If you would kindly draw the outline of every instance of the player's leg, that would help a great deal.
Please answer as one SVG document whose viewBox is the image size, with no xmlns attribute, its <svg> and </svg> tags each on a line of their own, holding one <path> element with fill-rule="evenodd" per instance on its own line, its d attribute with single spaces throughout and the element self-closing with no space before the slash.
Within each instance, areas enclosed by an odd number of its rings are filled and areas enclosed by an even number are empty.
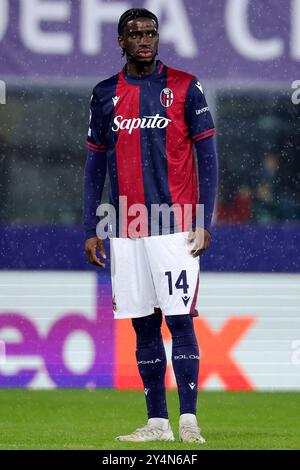
<svg viewBox="0 0 300 470">
<path fill-rule="evenodd" d="M 193 318 L 189 315 L 165 316 L 166 323 L 172 335 L 172 363 L 178 388 L 180 407 L 180 415 L 185 414 L 192 414 L 196 415 L 197 397 L 197 391 L 199 368 L 199 349 L 193 326 Z"/>
<path fill-rule="evenodd" d="M 155 418 L 160 418 L 168 420 L 168 416 L 166 400 L 165 378 L 167 361 L 165 350 L 161 333 L 162 314 L 159 310 L 159 313 L 155 313 L 147 317 L 142 318 L 132 319 L 132 323 L 136 334 L 136 358 L 139 372 L 143 382 L 147 407 L 148 419 Z"/>
<path fill-rule="evenodd" d="M 188 233 L 178 233 L 159 237 L 152 237 L 146 242 L 148 247 L 147 253 L 150 263 L 159 304 L 166 319 L 167 324 L 172 334 L 172 362 L 177 383 L 180 402 L 180 439 L 189 442 L 204 442 L 197 424 L 196 415 L 197 390 L 199 366 L 199 350 L 194 330 L 192 316 L 197 316 L 196 305 L 199 283 L 199 260 L 190 254 L 191 248 L 187 241 Z"/>
<path fill-rule="evenodd" d="M 149 420 L 146 426 L 138 429 L 131 434 L 117 437 L 117 440 L 140 442 L 158 440 L 175 440 L 168 419 L 164 380 L 166 368 L 166 358 L 160 329 L 162 320 L 162 313 L 153 313 L 157 300 L 150 269 L 145 252 L 142 239 L 123 239 L 111 239 L 111 266 L 112 286 L 114 301 L 114 315 L 116 319 L 131 318 L 136 335 L 137 346 L 136 357 L 140 374 L 144 384 L 147 408 Z"/>
<path fill-rule="evenodd" d="M 144 427 L 139 428 L 129 435 L 120 436 L 116 439 L 123 441 L 143 442 L 148 441 L 173 441 L 174 437 L 170 425 L 168 418 L 165 383 L 166 363 L 166 356 L 161 333 L 162 316 L 161 312 L 145 317 L 132 319 L 133 327 L 136 333 L 136 358 L 139 372 L 143 382 L 147 408 L 148 418 L 148 422 Z"/>
<path fill-rule="evenodd" d="M 199 348 L 193 325 L 193 317 L 188 314 L 182 315 L 166 316 L 165 319 L 172 336 L 172 363 L 178 389 L 180 408 L 180 414 L 179 431 L 180 439 L 187 442 L 193 442 L 204 443 L 205 441 L 201 435 L 197 422 L 196 414 L 198 391 L 199 359 Z"/>
</svg>

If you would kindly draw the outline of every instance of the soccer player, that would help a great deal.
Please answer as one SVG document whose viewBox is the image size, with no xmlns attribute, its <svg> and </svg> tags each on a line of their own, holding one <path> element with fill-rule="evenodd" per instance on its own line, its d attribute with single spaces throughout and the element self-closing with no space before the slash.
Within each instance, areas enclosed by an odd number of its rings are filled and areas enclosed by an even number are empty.
<svg viewBox="0 0 300 470">
<path fill-rule="evenodd" d="M 182 442 L 204 443 L 196 417 L 197 392 L 199 365 L 199 350 L 193 326 L 193 316 L 197 316 L 196 305 L 199 282 L 199 256 L 209 247 L 211 239 L 210 229 L 217 184 L 217 159 L 214 139 L 215 127 L 199 81 L 192 75 L 169 67 L 156 59 L 159 41 L 159 26 L 157 16 L 145 9 L 130 9 L 121 16 L 118 26 L 118 41 L 127 63 L 119 73 L 101 82 L 94 88 L 90 108 L 90 127 L 87 142 L 88 153 L 85 169 L 84 198 L 84 224 L 86 232 L 85 251 L 89 262 L 104 267 L 106 256 L 102 239 L 97 236 L 96 227 L 99 221 L 96 211 L 101 201 L 107 167 L 110 179 L 110 202 L 115 208 L 118 220 L 122 218 L 121 228 L 117 228 L 110 238 L 113 307 L 115 319 L 131 318 L 136 335 L 136 357 L 138 368 L 144 387 L 148 416 L 147 424 L 128 435 L 116 437 L 123 441 L 173 441 L 174 437 L 168 418 L 165 383 L 166 355 L 161 334 L 162 314 L 172 335 L 172 362 L 177 383 L 180 405 L 179 437 Z M 190 228 L 173 221 L 169 227 L 170 233 L 153 233 L 152 219 L 148 214 L 140 219 L 138 234 L 130 229 L 135 207 L 144 207 L 149 211 L 156 204 L 166 207 L 190 205 L 192 209 Z M 195 207 L 198 203 L 204 205 L 204 224 L 197 223 Z M 124 223 L 123 200 L 125 196 L 128 209 L 128 219 Z M 197 165 L 194 155 L 194 148 L 197 153 Z M 159 229 L 166 228 L 159 223 Z"/>
</svg>

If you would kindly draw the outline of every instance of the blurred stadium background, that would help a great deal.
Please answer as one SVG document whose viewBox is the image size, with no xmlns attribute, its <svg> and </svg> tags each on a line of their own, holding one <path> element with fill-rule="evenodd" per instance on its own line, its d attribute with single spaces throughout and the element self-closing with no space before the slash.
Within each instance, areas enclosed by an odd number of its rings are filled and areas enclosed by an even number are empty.
<svg viewBox="0 0 300 470">
<path fill-rule="evenodd" d="M 200 78 L 217 126 L 220 179 L 211 249 L 201 259 L 201 287 L 198 302 L 200 318 L 195 321 L 201 352 L 200 388 L 219 390 L 300 390 L 300 157 L 300 106 L 292 103 L 292 82 L 299 79 L 300 43 L 300 0 L 150 0 L 146 1 L 56 0 L 0 0 L 0 79 L 6 83 L 6 104 L 0 104 L 0 269 L 0 388 L 98 388 L 141 389 L 134 357 L 134 339 L 129 320 L 114 322 L 112 318 L 109 268 L 101 271 L 88 265 L 83 252 L 84 236 L 81 224 L 82 210 L 82 183 L 90 96 L 93 85 L 119 70 L 124 63 L 117 45 L 116 23 L 121 13 L 128 7 L 141 5 L 155 11 L 161 19 L 161 44 L 159 57 L 169 65 L 191 72 Z M 169 359 L 167 382 L 169 389 L 175 386 L 170 360 L 170 337 L 165 329 L 164 337 Z"/>
</svg>

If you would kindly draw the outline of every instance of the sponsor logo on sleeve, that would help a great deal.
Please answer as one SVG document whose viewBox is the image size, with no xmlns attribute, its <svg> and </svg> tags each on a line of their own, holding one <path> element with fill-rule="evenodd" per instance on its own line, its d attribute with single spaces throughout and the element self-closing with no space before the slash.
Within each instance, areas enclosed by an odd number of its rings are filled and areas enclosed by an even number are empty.
<svg viewBox="0 0 300 470">
<path fill-rule="evenodd" d="M 201 109 L 198 109 L 195 111 L 196 115 L 201 115 L 209 111 L 209 107 L 205 107 Z"/>
</svg>

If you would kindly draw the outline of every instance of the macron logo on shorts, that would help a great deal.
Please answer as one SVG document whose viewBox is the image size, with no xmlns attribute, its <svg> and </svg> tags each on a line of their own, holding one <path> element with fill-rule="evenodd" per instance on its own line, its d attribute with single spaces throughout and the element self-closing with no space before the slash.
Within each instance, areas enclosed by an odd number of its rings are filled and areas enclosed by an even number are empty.
<svg viewBox="0 0 300 470">
<path fill-rule="evenodd" d="M 183 295 L 182 299 L 185 306 L 186 307 L 190 299 L 190 297 L 184 296 Z"/>
</svg>

